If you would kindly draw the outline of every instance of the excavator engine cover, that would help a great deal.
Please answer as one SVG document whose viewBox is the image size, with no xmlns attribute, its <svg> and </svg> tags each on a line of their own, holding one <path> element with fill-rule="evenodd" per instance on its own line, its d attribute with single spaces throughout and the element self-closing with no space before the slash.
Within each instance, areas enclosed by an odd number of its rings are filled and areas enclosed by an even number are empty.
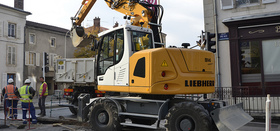
<svg viewBox="0 0 280 131">
<path fill-rule="evenodd" d="M 133 93 L 158 94 L 202 94 L 211 93 L 215 91 L 215 78 L 214 57 L 213 53 L 206 51 L 190 49 L 170 48 L 158 48 L 154 49 L 143 50 L 135 53 L 130 57 L 130 92 Z"/>
</svg>

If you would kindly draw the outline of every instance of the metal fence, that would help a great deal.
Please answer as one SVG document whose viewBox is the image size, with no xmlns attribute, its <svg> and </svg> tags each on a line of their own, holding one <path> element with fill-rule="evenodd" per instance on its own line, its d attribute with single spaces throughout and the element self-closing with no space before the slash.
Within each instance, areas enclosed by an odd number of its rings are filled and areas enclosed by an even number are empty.
<svg viewBox="0 0 280 131">
<path fill-rule="evenodd" d="M 262 91 L 263 90 L 259 87 L 233 87 L 235 88 L 229 87 L 217 87 L 215 93 L 210 94 L 209 93 L 208 98 L 215 98 L 217 99 L 226 101 L 229 105 L 232 105 L 237 104 L 242 102 L 243 103 L 243 107 L 246 112 L 253 116 L 263 116 L 265 115 L 265 111 L 266 97 L 267 92 L 266 90 Z M 274 91 L 274 95 L 271 96 L 271 102 L 272 116 L 280 116 L 280 96 L 275 95 Z"/>
</svg>

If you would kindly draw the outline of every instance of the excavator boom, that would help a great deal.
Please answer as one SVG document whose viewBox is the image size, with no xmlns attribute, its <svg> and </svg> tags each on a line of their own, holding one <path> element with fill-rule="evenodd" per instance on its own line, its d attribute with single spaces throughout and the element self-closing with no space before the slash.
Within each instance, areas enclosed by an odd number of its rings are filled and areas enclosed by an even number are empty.
<svg viewBox="0 0 280 131">
<path fill-rule="evenodd" d="M 74 18 L 75 20 L 75 24 L 73 25 L 77 25 L 81 26 L 81 24 L 86 16 L 87 16 L 88 12 L 90 11 L 94 4 L 95 4 L 96 0 L 83 0 L 82 4 L 80 8 Z"/>
<path fill-rule="evenodd" d="M 105 0 L 105 1 L 108 6 L 108 7 L 121 13 L 124 14 L 124 18 L 130 20 L 131 24 L 132 25 L 140 27 L 148 28 L 152 29 L 154 37 L 154 41 L 157 43 L 162 43 L 163 41 L 161 36 L 161 20 L 163 13 L 163 9 L 161 5 L 156 5 L 150 4 L 146 1 L 134 0 Z M 81 24 L 93 6 L 97 0 L 83 0 L 79 9 L 75 16 L 71 19 L 74 20 L 72 29 L 71 29 L 73 33 L 71 34 L 74 34 L 72 38 L 74 39 L 73 44 L 75 47 L 81 45 L 79 44 L 83 41 L 84 31 L 83 27 L 81 27 Z M 156 47 L 160 47 L 163 45 L 159 44 L 156 44 Z M 86 44 L 81 44 L 84 45 Z"/>
</svg>

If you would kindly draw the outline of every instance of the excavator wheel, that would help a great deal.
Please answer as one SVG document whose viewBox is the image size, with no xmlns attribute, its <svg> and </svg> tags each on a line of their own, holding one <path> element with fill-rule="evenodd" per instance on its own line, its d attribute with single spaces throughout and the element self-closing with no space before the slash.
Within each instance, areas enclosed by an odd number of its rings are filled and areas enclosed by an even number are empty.
<svg viewBox="0 0 280 131">
<path fill-rule="evenodd" d="M 99 99 L 101 100 L 97 100 L 96 104 L 92 107 L 90 112 L 89 121 L 91 128 L 95 131 L 119 131 L 121 130 L 120 119 L 117 112 L 117 108 L 116 105 L 108 100 L 103 100 Z"/>
<path fill-rule="evenodd" d="M 78 106 L 78 99 L 77 99 L 80 93 L 81 92 L 75 91 L 74 91 L 72 95 L 72 97 L 75 99 L 70 100 L 69 103 L 73 105 Z M 78 109 L 73 107 L 69 107 L 69 111 L 70 110 L 72 114 L 77 115 L 78 111 Z"/>
<path fill-rule="evenodd" d="M 69 107 L 69 111 L 70 110 L 72 114 L 77 115 L 78 109 L 73 107 Z M 73 105 L 78 106 L 78 101 L 76 101 L 72 103 Z"/>
<path fill-rule="evenodd" d="M 211 131 L 212 125 L 211 127 L 212 122 L 210 117 L 207 111 L 200 105 L 194 102 L 181 102 L 176 104 L 171 108 L 170 108 L 168 113 L 166 116 L 166 121 L 165 126 L 167 129 L 167 131 Z"/>
</svg>

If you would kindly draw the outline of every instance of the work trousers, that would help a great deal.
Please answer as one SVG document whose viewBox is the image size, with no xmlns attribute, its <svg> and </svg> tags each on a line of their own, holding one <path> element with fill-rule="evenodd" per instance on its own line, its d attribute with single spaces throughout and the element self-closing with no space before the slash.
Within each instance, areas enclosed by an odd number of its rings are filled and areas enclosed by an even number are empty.
<svg viewBox="0 0 280 131">
<path fill-rule="evenodd" d="M 7 99 L 6 101 L 7 95 L 5 93 L 4 98 L 4 113 L 6 117 L 7 115 L 7 111 L 8 113 L 7 106 Z"/>
<path fill-rule="evenodd" d="M 47 96 L 41 96 L 43 97 L 39 97 L 39 101 L 38 104 L 41 112 L 39 112 L 43 115 L 46 115 L 45 106 L 45 100 Z"/>
<path fill-rule="evenodd" d="M 35 110 L 34 106 L 32 102 L 30 103 L 26 103 L 22 102 L 23 115 L 22 119 L 23 117 L 23 121 L 26 121 L 27 117 L 26 116 L 28 110 L 30 107 L 30 112 L 32 120 L 32 122 L 37 122 L 36 115 L 35 114 Z"/>
<path fill-rule="evenodd" d="M 13 118 L 17 118 L 17 110 L 18 100 L 10 100 L 6 99 L 6 103 L 8 108 L 10 108 L 10 112 L 9 115 L 11 119 L 13 116 Z"/>
</svg>

